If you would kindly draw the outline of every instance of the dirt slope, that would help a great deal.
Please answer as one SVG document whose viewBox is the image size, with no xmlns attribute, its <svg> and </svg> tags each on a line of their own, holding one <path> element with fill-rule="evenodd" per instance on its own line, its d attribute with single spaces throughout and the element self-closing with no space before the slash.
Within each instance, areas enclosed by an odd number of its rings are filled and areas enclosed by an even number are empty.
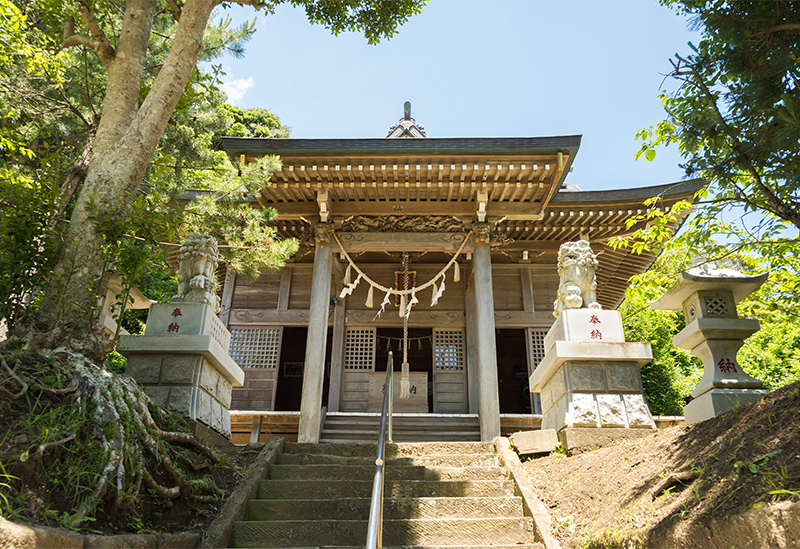
<svg viewBox="0 0 800 549">
<path fill-rule="evenodd" d="M 800 547 L 800 381 L 768 394 L 756 402 L 702 423 L 675 427 L 644 438 L 570 457 L 555 455 L 525 462 L 525 467 L 539 496 L 550 509 L 556 526 L 554 534 L 567 547 Z M 667 483 L 673 473 L 685 473 L 683 482 Z"/>
</svg>

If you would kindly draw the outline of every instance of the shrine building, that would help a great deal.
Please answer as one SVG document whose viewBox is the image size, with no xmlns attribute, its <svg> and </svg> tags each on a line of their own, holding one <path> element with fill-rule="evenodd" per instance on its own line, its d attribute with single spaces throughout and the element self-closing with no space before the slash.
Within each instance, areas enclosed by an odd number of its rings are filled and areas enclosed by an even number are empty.
<svg viewBox="0 0 800 549">
<path fill-rule="evenodd" d="M 255 282 L 229 271 L 224 274 L 220 317 L 231 333 L 230 354 L 245 371 L 244 387 L 234 389 L 231 406 L 234 442 L 264 440 L 275 433 L 305 442 L 345 439 L 378 416 L 388 351 L 393 350 L 395 371 L 399 374 L 405 340 L 412 390 L 409 401 L 395 400 L 395 439 L 401 441 L 404 427 L 410 440 L 486 440 L 516 430 L 538 428 L 539 398 L 528 391 L 528 377 L 544 355 L 544 337 L 553 322 L 553 305 L 559 283 L 557 256 L 561 243 L 586 239 L 598 257 L 597 296 L 604 309 L 615 309 L 622 300 L 630 276 L 646 271 L 656 257 L 650 253 L 636 254 L 609 246 L 610 238 L 632 233 L 642 225 L 626 226 L 628 218 L 646 212 L 642 201 L 660 194 L 662 209 L 692 197 L 702 184 L 701 180 L 621 190 L 582 191 L 566 182 L 580 145 L 581 136 L 505 138 L 429 138 L 412 117 L 407 102 L 404 116 L 385 138 L 331 139 L 223 138 L 223 147 L 236 164 L 278 154 L 283 165 L 261 191 L 256 207 L 274 207 L 278 213 L 274 225 L 280 237 L 300 239 L 300 249 L 279 272 L 263 271 Z M 404 300 L 385 292 L 421 288 Z"/>
</svg>

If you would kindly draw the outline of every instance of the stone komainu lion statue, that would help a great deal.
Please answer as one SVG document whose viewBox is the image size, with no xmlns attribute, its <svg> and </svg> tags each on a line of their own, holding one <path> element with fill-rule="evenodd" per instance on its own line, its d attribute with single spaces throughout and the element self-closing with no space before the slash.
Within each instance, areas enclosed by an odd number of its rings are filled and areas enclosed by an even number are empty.
<svg viewBox="0 0 800 549">
<path fill-rule="evenodd" d="M 220 312 L 220 302 L 216 292 L 215 272 L 220 258 L 218 251 L 216 239 L 209 235 L 203 235 L 193 232 L 188 234 L 187 238 L 181 247 L 178 256 L 179 263 L 178 280 L 178 293 L 172 298 L 172 302 L 197 302 L 209 304 L 216 314 Z"/>
<path fill-rule="evenodd" d="M 554 307 L 554 315 L 557 319 L 563 310 L 583 308 L 602 308 L 596 300 L 596 282 L 595 269 L 598 264 L 596 257 L 591 249 L 588 241 L 581 240 L 577 242 L 569 242 L 562 245 L 559 250 L 558 261 L 558 271 L 560 278 L 560 282 Z"/>
</svg>

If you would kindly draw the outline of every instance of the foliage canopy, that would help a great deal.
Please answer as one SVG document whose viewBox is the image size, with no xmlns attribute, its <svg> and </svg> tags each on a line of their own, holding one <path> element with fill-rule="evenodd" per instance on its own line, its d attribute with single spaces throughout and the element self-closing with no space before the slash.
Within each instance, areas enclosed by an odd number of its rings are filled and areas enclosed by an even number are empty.
<svg viewBox="0 0 800 549">
<path fill-rule="evenodd" d="M 425 0 L 278 0 L 273 2 L 198 0 L 160 2 L 156 0 L 50 1 L 0 0 L 5 23 L 0 39 L 0 63 L 11 69 L 2 75 L 0 152 L 53 197 L 53 211 L 43 215 L 43 224 L 53 230 L 62 216 L 71 218 L 62 233 L 62 245 L 38 313 L 37 333 L 49 335 L 35 345 L 51 347 L 69 340 L 84 340 L 83 350 L 105 346 L 90 334 L 97 311 L 97 297 L 103 294 L 112 264 L 123 271 L 128 264 L 139 278 L 146 247 L 153 250 L 175 230 L 211 232 L 221 240 L 231 266 L 252 276 L 260 266 L 277 267 L 295 250 L 296 242 L 278 242 L 268 224 L 275 212 L 252 208 L 247 204 L 259 187 L 267 183 L 279 161 L 270 158 L 246 168 L 232 166 L 217 144 L 221 134 L 285 137 L 289 132 L 274 115 L 262 109 L 246 111 L 222 104 L 224 99 L 217 86 L 221 68 L 212 64 L 210 74 L 196 68 L 198 60 L 211 61 L 225 51 L 240 56 L 255 22 L 231 29 L 229 18 L 213 19 L 213 8 L 237 3 L 272 11 L 283 2 L 305 10 L 310 22 L 324 25 L 335 34 L 347 31 L 362 32 L 370 44 L 392 36 L 403 22 L 422 9 Z M 180 198 L 186 187 L 206 190 L 190 202 Z M 30 295 L 30 288 L 15 289 L 12 295 Z M 26 270 L 50 271 L 37 265 Z"/>
</svg>

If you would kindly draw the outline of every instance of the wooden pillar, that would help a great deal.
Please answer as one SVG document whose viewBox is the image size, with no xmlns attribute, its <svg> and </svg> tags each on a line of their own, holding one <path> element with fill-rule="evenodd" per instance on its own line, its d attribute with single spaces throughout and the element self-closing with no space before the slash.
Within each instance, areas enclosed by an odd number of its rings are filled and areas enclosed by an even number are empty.
<svg viewBox="0 0 800 549">
<path fill-rule="evenodd" d="M 223 324 L 228 328 L 231 307 L 236 281 L 236 272 L 228 265 L 226 272 L 221 301 L 219 317 Z"/>
<path fill-rule="evenodd" d="M 490 230 L 488 224 L 476 224 L 473 230 L 475 238 L 475 246 L 473 264 L 474 271 L 475 315 L 477 322 L 477 347 L 479 398 L 479 416 L 482 441 L 490 441 L 500 434 L 499 394 L 497 367 L 493 293 L 489 237 Z"/>
<path fill-rule="evenodd" d="M 467 285 L 465 293 L 466 340 L 467 344 L 467 377 L 468 399 L 469 405 L 468 410 L 470 414 L 479 414 L 479 408 L 478 356 L 477 351 L 477 320 L 473 270 L 471 270 L 467 279 Z"/>
<path fill-rule="evenodd" d="M 334 310 L 332 342 L 330 382 L 329 388 L 328 407 L 328 412 L 336 412 L 340 411 L 340 404 L 343 370 L 344 352 L 346 332 L 345 319 L 347 296 L 339 299 Z"/>
<path fill-rule="evenodd" d="M 298 442 L 318 443 L 320 414 L 322 402 L 325 367 L 325 356 L 331 284 L 332 256 L 330 241 L 330 232 L 326 224 L 320 223 L 315 226 L 315 236 L 316 244 L 312 280 L 308 330 L 303 378 L 299 428 L 298 433 Z"/>
</svg>

